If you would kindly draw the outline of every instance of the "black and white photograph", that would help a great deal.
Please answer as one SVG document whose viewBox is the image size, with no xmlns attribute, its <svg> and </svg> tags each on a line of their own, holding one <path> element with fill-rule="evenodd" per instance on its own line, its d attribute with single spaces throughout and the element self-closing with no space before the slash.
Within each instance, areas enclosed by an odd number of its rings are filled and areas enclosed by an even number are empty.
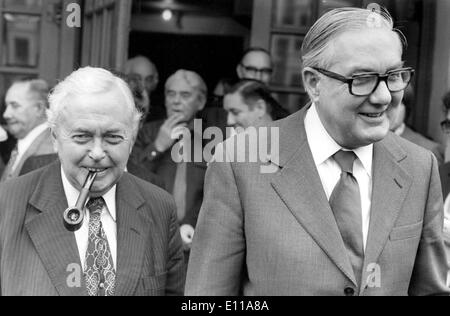
<svg viewBox="0 0 450 316">
<path fill-rule="evenodd" d="M 296 308 L 292 297 L 337 296 L 450 296 L 450 37 L 450 0 L 0 0 L 0 296 L 121 296 L 174 297 L 152 302 L 176 313 L 280 313 L 282 306 Z"/>
</svg>

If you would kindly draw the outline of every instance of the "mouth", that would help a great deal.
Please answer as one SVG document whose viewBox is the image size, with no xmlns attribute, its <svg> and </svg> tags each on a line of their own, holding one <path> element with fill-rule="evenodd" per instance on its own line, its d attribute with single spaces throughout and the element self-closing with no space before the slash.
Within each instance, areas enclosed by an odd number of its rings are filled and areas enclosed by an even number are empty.
<svg viewBox="0 0 450 316">
<path fill-rule="evenodd" d="M 369 122 L 372 123 L 379 123 L 384 121 L 386 115 L 386 111 L 382 111 L 384 112 L 374 113 L 359 113 L 359 114 L 364 120 Z"/>
<path fill-rule="evenodd" d="M 109 169 L 110 168 L 84 168 L 90 172 L 97 173 L 97 177 L 100 177 L 106 173 Z"/>
</svg>

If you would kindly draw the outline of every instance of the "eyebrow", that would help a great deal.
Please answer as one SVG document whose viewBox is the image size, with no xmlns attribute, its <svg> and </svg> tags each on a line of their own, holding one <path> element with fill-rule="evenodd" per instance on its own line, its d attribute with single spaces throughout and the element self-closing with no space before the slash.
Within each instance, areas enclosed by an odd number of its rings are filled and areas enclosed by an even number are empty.
<svg viewBox="0 0 450 316">
<path fill-rule="evenodd" d="M 353 70 L 349 72 L 349 76 L 357 74 L 366 73 L 378 73 L 378 72 L 370 68 L 356 66 L 351 69 Z M 388 67 L 387 72 L 401 68 L 403 68 L 405 64 L 405 61 L 401 61 L 401 62 L 394 65 L 395 66 Z"/>
</svg>

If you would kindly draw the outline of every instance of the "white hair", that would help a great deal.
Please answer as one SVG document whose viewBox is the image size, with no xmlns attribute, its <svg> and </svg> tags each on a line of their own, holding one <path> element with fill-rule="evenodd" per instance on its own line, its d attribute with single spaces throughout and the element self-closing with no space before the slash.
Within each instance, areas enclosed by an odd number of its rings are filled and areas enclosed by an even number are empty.
<svg viewBox="0 0 450 316">
<path fill-rule="evenodd" d="M 168 90 L 173 80 L 177 79 L 181 79 L 185 81 L 188 85 L 198 92 L 201 101 L 206 103 L 207 98 L 208 90 L 204 80 L 202 78 L 198 73 L 192 71 L 181 69 L 176 72 L 167 79 L 165 86 L 166 91 Z"/>
<path fill-rule="evenodd" d="M 132 117 L 133 124 L 132 128 L 134 138 L 138 134 L 139 124 L 142 115 L 136 107 L 133 96 L 126 82 L 106 70 L 101 68 L 86 67 L 79 69 L 71 74 L 53 89 L 49 97 L 48 122 L 52 130 L 56 130 L 61 113 L 64 108 L 70 105 L 71 96 L 95 94 L 100 93 L 105 93 L 117 89 L 123 94 L 125 101 L 125 105 L 129 110 Z"/>
</svg>

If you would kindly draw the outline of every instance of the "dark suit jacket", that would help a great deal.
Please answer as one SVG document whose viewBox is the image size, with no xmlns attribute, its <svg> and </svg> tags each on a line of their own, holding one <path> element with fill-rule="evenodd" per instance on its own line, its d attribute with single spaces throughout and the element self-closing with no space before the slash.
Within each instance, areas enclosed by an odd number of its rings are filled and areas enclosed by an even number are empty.
<svg viewBox="0 0 450 316">
<path fill-rule="evenodd" d="M 51 154 L 49 155 L 33 156 L 28 158 L 24 163 L 21 171 L 20 176 L 26 175 L 31 172 L 46 166 L 58 160 L 58 154 Z M 166 188 L 164 183 L 161 178 L 142 167 L 135 164 L 130 161 L 127 166 L 127 169 L 129 173 L 141 179 L 151 183 L 165 190 Z"/>
<path fill-rule="evenodd" d="M 81 286 L 73 288 L 73 266 L 81 267 L 75 235 L 64 228 L 61 213 L 68 207 L 62 183 L 60 163 L 55 163 L 47 167 L 0 185 L 0 295 L 15 296 L 71 296 L 86 295 L 85 281 L 81 274 Z M 173 199 L 164 191 L 125 172 L 117 187 L 117 248 L 116 296 L 182 295 L 184 282 L 184 261 L 181 242 Z"/>
<path fill-rule="evenodd" d="M 164 181 L 168 192 L 173 193 L 174 184 L 176 175 L 177 165 L 172 159 L 171 154 L 171 149 L 152 158 L 151 153 L 155 151 L 154 142 L 164 121 L 149 122 L 141 129 L 131 156 L 131 160 L 136 164 L 145 167 L 152 172 L 161 177 Z M 187 170 L 186 215 L 181 224 L 189 224 L 195 227 L 203 198 L 203 191 L 204 179 L 207 166 L 205 161 L 200 163 L 193 162 L 187 163 Z"/>
<path fill-rule="evenodd" d="M 211 163 L 206 176 L 204 201 L 199 218 L 190 257 L 185 295 L 236 295 L 241 294 L 253 296 L 292 295 L 325 295 L 342 296 L 349 293 L 381 296 L 449 294 L 446 282 L 448 268 L 443 239 L 443 205 L 436 158 L 428 151 L 392 134 L 374 145 L 373 172 L 373 189 L 370 224 L 361 285 L 357 283 L 347 252 L 315 165 L 307 139 L 304 124 L 306 109 L 273 124 L 280 132 L 279 143 L 266 142 L 279 148 L 279 159 L 257 163 L 221 162 Z M 273 173 L 263 173 L 261 167 L 273 167 Z M 260 134 L 260 145 L 266 135 Z"/>
</svg>

